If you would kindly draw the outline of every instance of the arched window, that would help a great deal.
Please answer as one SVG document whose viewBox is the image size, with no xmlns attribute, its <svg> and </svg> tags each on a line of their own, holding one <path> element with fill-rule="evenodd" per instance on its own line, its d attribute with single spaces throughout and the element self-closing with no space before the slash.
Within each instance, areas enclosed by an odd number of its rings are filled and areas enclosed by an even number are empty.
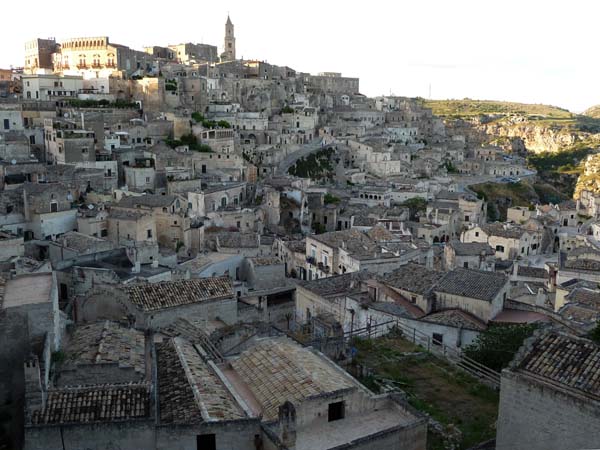
<svg viewBox="0 0 600 450">
<path fill-rule="evenodd" d="M 227 205 L 227 197 L 225 196 L 224 195 L 221 199 L 221 207 L 226 207 Z"/>
</svg>

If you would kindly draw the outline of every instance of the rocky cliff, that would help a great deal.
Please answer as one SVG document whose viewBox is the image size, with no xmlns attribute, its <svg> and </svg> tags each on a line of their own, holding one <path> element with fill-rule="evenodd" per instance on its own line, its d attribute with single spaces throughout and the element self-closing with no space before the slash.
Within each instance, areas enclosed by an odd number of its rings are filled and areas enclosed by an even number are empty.
<svg viewBox="0 0 600 450">
<path fill-rule="evenodd" d="M 476 127 L 490 136 L 500 138 L 504 137 L 508 138 L 512 141 L 519 140 L 522 142 L 523 146 L 528 152 L 539 153 L 547 152 L 554 153 L 570 148 L 579 142 L 588 141 L 594 136 L 600 142 L 600 135 L 591 135 L 590 133 L 572 130 L 568 127 L 553 124 L 549 125 L 541 121 L 533 121 L 523 117 L 512 117 L 487 123 L 483 122 Z"/>
<path fill-rule="evenodd" d="M 600 194 L 600 154 L 594 154 L 587 157 L 584 163 L 583 173 L 579 177 L 576 184 L 573 197 L 576 199 L 580 198 L 581 192 L 585 190 L 591 191 Z"/>
</svg>

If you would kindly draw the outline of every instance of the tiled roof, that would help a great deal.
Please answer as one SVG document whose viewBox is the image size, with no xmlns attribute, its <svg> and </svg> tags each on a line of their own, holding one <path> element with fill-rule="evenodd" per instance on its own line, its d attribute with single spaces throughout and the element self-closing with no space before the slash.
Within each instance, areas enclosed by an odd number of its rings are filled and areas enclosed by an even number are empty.
<svg viewBox="0 0 600 450">
<path fill-rule="evenodd" d="M 426 268 L 425 266 L 413 263 L 409 263 L 379 278 L 382 283 L 390 287 L 418 294 L 423 295 L 430 291 L 440 280 L 443 276 L 443 273 Z"/>
<path fill-rule="evenodd" d="M 233 420 L 245 418 L 245 414 L 223 383 L 208 363 L 204 361 L 191 343 L 179 338 L 175 338 L 157 345 L 159 399 L 160 409 L 160 420 L 164 423 L 198 423 L 217 420 Z"/>
<path fill-rule="evenodd" d="M 205 233 L 206 240 L 213 241 L 216 246 L 216 241 L 218 238 L 219 247 L 226 248 L 255 248 L 259 247 L 259 236 L 255 233 L 232 232 L 222 231 L 215 233 L 209 232 Z"/>
<path fill-rule="evenodd" d="M 457 328 L 464 328 L 479 331 L 483 331 L 488 327 L 479 319 L 459 309 L 449 309 L 430 314 L 423 318 L 424 321 L 437 323 Z"/>
<path fill-rule="evenodd" d="M 314 396 L 351 388 L 356 386 L 349 377 L 337 370 L 326 360 L 312 351 L 297 344 L 286 337 L 260 339 L 231 363 L 235 370 L 248 386 L 262 406 L 264 419 L 272 420 L 277 418 L 279 406 L 287 401 L 296 402 Z"/>
<path fill-rule="evenodd" d="M 447 273 L 438 284 L 435 288 L 435 291 L 469 298 L 487 301 L 492 301 L 505 285 L 508 279 L 505 275 L 495 272 L 490 272 L 468 269 L 458 268 Z"/>
<path fill-rule="evenodd" d="M 65 233 L 58 239 L 58 243 L 63 244 L 65 247 L 82 252 L 88 250 L 95 244 L 107 243 L 107 241 L 103 239 L 73 231 Z"/>
<path fill-rule="evenodd" d="M 73 387 L 49 390 L 44 410 L 37 411 L 33 414 L 32 421 L 34 425 L 106 422 L 125 421 L 150 418 L 151 385 L 142 383 L 114 385 L 104 385 L 85 387 Z"/>
<path fill-rule="evenodd" d="M 274 257 L 252 257 L 254 258 L 250 258 L 254 266 L 259 266 L 278 265 L 283 264 L 278 258 Z"/>
<path fill-rule="evenodd" d="M 145 375 L 145 337 L 142 331 L 124 327 L 114 322 L 104 321 L 78 326 L 69 338 L 68 343 L 65 347 L 65 365 L 114 363 L 118 363 L 120 367 L 133 367 L 140 375 Z"/>
<path fill-rule="evenodd" d="M 138 206 L 144 206 L 153 208 L 156 207 L 166 207 L 171 205 L 178 197 L 174 195 L 148 194 L 139 196 L 129 196 L 123 197 L 117 205 L 118 207 L 129 208 L 134 208 Z"/>
<path fill-rule="evenodd" d="M 151 214 L 136 210 L 116 209 L 111 209 L 108 216 L 109 219 L 126 220 L 138 220 L 144 216 L 148 216 Z"/>
<path fill-rule="evenodd" d="M 570 302 L 575 302 L 585 304 L 592 307 L 596 308 L 600 313 L 600 291 L 579 287 L 577 287 L 570 292 L 565 298 Z"/>
<path fill-rule="evenodd" d="M 452 240 L 447 245 L 453 249 L 456 255 L 461 256 L 480 256 L 481 254 L 488 255 L 494 255 L 495 252 L 490 245 L 486 243 L 472 242 L 467 243 L 458 241 L 459 240 Z"/>
<path fill-rule="evenodd" d="M 564 262 L 564 267 L 568 269 L 580 270 L 589 271 L 600 271 L 600 261 L 595 260 L 591 259 L 577 258 L 579 259 L 569 259 Z"/>
<path fill-rule="evenodd" d="M 212 277 L 206 278 L 174 281 L 170 281 L 148 284 L 141 284 L 129 286 L 124 288 L 129 298 L 136 306 L 145 311 L 159 310 L 172 307 L 212 300 L 228 298 L 233 296 L 231 281 L 228 277 Z"/>
<path fill-rule="evenodd" d="M 517 275 L 519 276 L 531 278 L 537 278 L 544 279 L 548 278 L 548 272 L 543 268 L 534 267 L 530 266 L 523 266 L 519 265 L 517 271 Z"/>
<path fill-rule="evenodd" d="M 307 281 L 300 281 L 296 282 L 302 287 L 310 291 L 323 297 L 333 297 L 345 295 L 354 289 L 357 289 L 360 282 L 367 279 L 369 277 L 368 273 L 363 271 L 364 272 L 355 272 L 323 278 L 317 280 Z"/>
<path fill-rule="evenodd" d="M 283 244 L 288 248 L 288 250 L 292 252 L 305 254 L 306 248 L 306 243 L 305 238 L 301 240 L 287 241 Z"/>
<path fill-rule="evenodd" d="M 553 383 L 581 392 L 600 400 L 600 346 L 588 340 L 556 332 L 548 332 L 536 339 L 518 366 L 518 370 L 535 375 Z"/>
<path fill-rule="evenodd" d="M 376 225 L 370 229 L 367 233 L 370 238 L 377 242 L 385 242 L 395 240 L 395 236 L 391 232 L 381 225 Z"/>
<path fill-rule="evenodd" d="M 498 236 L 513 239 L 520 239 L 523 234 L 525 233 L 525 229 L 518 226 L 510 226 L 504 223 L 498 222 L 494 222 L 481 226 L 481 229 L 488 235 Z"/>
</svg>

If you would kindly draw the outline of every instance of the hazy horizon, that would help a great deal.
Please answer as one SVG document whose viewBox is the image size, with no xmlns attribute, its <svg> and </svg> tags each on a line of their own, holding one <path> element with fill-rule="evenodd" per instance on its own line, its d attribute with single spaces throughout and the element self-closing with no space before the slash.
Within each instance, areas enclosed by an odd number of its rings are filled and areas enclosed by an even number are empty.
<svg viewBox="0 0 600 450">
<path fill-rule="evenodd" d="M 304 1 L 301 8 L 285 8 L 273 0 L 250 2 L 235 0 L 212 7 L 204 15 L 204 8 L 196 2 L 180 2 L 171 8 L 165 5 L 140 8 L 138 3 L 106 0 L 100 8 L 83 7 L 76 0 L 59 0 L 52 3 L 38 0 L 29 3 L 37 13 L 26 18 L 26 27 L 11 19 L 0 31 L 5 44 L 0 56 L 0 67 L 23 66 L 24 41 L 39 37 L 54 37 L 58 40 L 83 36 L 109 36 L 111 41 L 141 50 L 143 46 L 174 44 L 184 42 L 202 42 L 218 46 L 221 52 L 226 18 L 229 11 L 235 29 L 238 58 L 257 59 L 311 73 L 333 71 L 360 78 L 361 92 L 369 96 L 384 95 L 419 96 L 432 99 L 479 99 L 548 104 L 579 112 L 600 102 L 600 94 L 596 91 L 595 74 L 599 72 L 600 63 L 591 53 L 596 19 L 600 6 L 577 0 L 565 7 L 563 2 L 522 1 L 508 0 L 495 9 L 490 4 L 466 0 L 451 2 L 427 0 L 415 4 L 402 2 L 391 4 L 378 0 L 369 3 L 369 8 L 359 8 L 349 3 Z M 23 10 L 11 3 L 5 6 L 9 17 L 19 17 Z"/>
</svg>

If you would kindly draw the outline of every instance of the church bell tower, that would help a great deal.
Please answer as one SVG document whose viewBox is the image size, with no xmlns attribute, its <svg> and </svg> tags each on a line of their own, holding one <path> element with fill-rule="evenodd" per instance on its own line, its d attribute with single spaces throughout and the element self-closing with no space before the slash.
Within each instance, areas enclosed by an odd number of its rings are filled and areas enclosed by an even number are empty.
<svg viewBox="0 0 600 450">
<path fill-rule="evenodd" d="M 234 26 L 230 19 L 229 14 L 225 26 L 224 51 L 221 56 L 221 61 L 232 61 L 236 59 L 235 41 L 234 30 Z"/>
</svg>

